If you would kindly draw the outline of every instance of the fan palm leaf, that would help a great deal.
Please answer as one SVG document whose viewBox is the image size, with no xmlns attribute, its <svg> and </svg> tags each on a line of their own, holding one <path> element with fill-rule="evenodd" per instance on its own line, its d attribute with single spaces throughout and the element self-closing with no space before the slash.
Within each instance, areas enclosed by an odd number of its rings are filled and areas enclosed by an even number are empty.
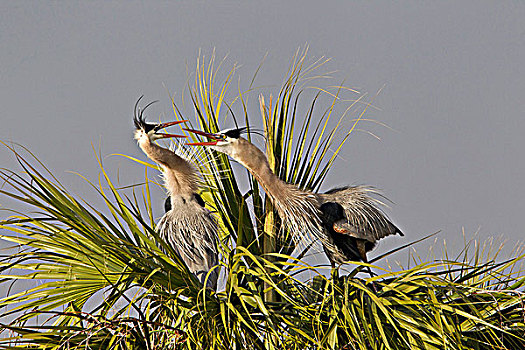
<svg viewBox="0 0 525 350">
<path fill-rule="evenodd" d="M 472 254 L 471 243 L 466 242 L 464 252 L 456 258 L 421 260 L 414 266 L 396 269 L 374 266 L 380 274 L 372 278 L 359 278 L 358 271 L 371 264 L 353 263 L 347 276 L 328 275 L 322 266 L 310 266 L 304 259 L 309 247 L 296 247 L 290 233 L 283 231 L 278 216 L 252 176 L 247 172 L 234 166 L 226 156 L 207 150 L 191 154 L 203 177 L 203 198 L 215 212 L 220 228 L 221 269 L 224 276 L 223 288 L 216 293 L 204 288 L 172 249 L 160 240 L 155 230 L 149 175 L 159 168 L 143 160 L 128 158 L 144 167 L 145 178 L 142 184 L 117 188 L 99 158 L 101 176 L 97 184 L 89 182 L 104 207 L 95 206 L 70 193 L 29 151 L 19 146 L 7 145 L 20 164 L 21 170 L 2 169 L 0 195 L 15 201 L 26 209 L 19 211 L 8 211 L 0 223 L 3 239 L 13 243 L 17 251 L 3 256 L 0 263 L 2 285 L 14 285 L 13 292 L 1 299 L 3 337 L 0 348 L 89 349 L 367 349 L 516 349 L 525 346 L 523 250 L 515 252 L 515 258 L 504 261 L 477 245 Z M 295 54 L 281 89 L 275 94 L 258 95 L 259 118 L 266 137 L 265 147 L 271 167 L 280 178 L 302 188 L 318 191 L 343 146 L 370 105 L 362 96 L 349 101 L 343 94 L 353 91 L 341 86 L 309 89 L 311 85 L 329 75 L 315 73 L 328 61 L 322 58 L 308 65 L 305 51 Z M 253 77 L 248 88 L 233 95 L 229 92 L 237 67 L 222 74 L 223 61 L 216 65 L 213 57 L 208 63 L 199 58 L 193 82 L 188 85 L 189 106 L 181 109 L 172 98 L 174 115 L 187 120 L 186 109 L 195 114 L 194 125 L 208 132 L 216 132 L 223 126 L 226 118 L 240 115 L 248 131 L 255 131 L 250 114 L 249 96 L 256 92 Z M 18 282 L 36 282 L 19 288 Z"/>
</svg>

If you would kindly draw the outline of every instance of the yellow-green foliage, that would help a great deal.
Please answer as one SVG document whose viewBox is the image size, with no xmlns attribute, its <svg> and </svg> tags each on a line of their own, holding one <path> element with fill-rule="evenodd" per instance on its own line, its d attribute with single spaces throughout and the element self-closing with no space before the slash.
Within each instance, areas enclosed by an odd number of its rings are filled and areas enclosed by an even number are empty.
<svg viewBox="0 0 525 350">
<path fill-rule="evenodd" d="M 101 182 L 93 186 L 107 206 L 99 209 L 72 195 L 30 152 L 19 146 L 8 146 L 20 163 L 21 170 L 2 169 L 0 194 L 32 207 L 23 213 L 5 211 L 0 225 L 3 239 L 20 245 L 18 252 L 1 260 L 2 284 L 23 280 L 39 281 L 34 287 L 14 293 L 0 300 L 2 319 L 3 337 L 0 348 L 101 349 L 476 349 L 524 349 L 524 274 L 518 262 L 523 256 L 497 263 L 491 256 L 469 260 L 467 249 L 459 261 L 422 261 L 419 265 L 398 271 L 381 270 L 382 275 L 366 279 L 356 277 L 365 264 L 355 264 L 349 276 L 339 277 L 335 270 L 328 278 L 319 267 L 310 266 L 301 260 L 308 249 L 300 246 L 295 257 L 291 233 L 281 232 L 279 220 L 254 179 L 243 171 L 234 174 L 228 157 L 205 150 L 198 163 L 206 185 L 202 196 L 215 211 L 220 224 L 221 269 L 226 281 L 223 289 L 216 293 L 205 290 L 176 255 L 162 250 L 154 228 L 149 179 L 129 193 L 115 187 L 101 164 Z M 325 60 L 306 65 L 306 54 L 295 55 L 282 87 L 275 95 L 259 96 L 259 103 L 270 165 L 282 179 L 308 189 L 318 190 L 347 138 L 370 105 L 359 99 L 349 103 L 340 97 L 345 87 L 317 88 L 311 100 L 303 100 L 303 91 L 314 79 L 327 77 L 314 75 Z M 212 132 L 217 131 L 225 115 L 233 116 L 234 110 L 240 110 L 235 117 L 250 129 L 247 98 L 255 90 L 252 86 L 230 98 L 228 92 L 236 69 L 227 72 L 221 85 L 216 82 L 221 67 L 215 68 L 213 59 L 208 63 L 198 60 L 194 83 L 188 86 L 191 109 L 196 114 L 193 127 Z M 346 111 L 361 103 L 363 107 L 354 121 L 346 122 Z M 237 180 L 246 175 L 248 191 L 243 191 Z M 181 119 L 188 119 L 177 107 L 173 100 L 174 114 Z M 336 117 L 335 107 L 341 103 L 348 103 Z M 147 168 L 156 166 L 140 161 Z"/>
</svg>

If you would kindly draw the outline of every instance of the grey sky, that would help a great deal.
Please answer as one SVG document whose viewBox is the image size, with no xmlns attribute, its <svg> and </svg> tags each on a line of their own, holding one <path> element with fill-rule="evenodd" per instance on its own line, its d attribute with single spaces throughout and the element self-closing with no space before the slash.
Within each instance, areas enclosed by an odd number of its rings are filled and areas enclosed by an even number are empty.
<svg viewBox="0 0 525 350">
<path fill-rule="evenodd" d="M 381 137 L 381 142 L 363 133 L 356 133 L 345 148 L 343 158 L 329 177 L 325 188 L 348 183 L 369 184 L 381 188 L 395 203 L 389 213 L 406 233 L 406 239 L 390 238 L 374 252 L 380 254 L 390 247 L 441 229 L 441 238 L 460 244 L 462 226 L 470 237 L 480 227 L 480 237 L 504 236 L 512 246 L 525 235 L 521 218 L 525 209 L 524 150 L 525 113 L 525 5 L 520 2 L 414 2 L 286 1 L 246 2 L 242 1 L 142 2 L 4 2 L 0 4 L 0 97 L 1 113 L 0 140 L 18 141 L 33 151 L 70 187 L 80 194 L 86 189 L 79 178 L 65 171 L 76 171 L 95 181 L 98 169 L 91 145 L 101 143 L 103 155 L 124 153 L 144 158 L 132 138 L 132 107 L 139 95 L 145 94 L 147 100 L 162 100 L 152 110 L 151 117 L 170 116 L 169 97 L 163 84 L 179 98 L 186 81 L 186 68 L 193 70 L 199 49 L 208 56 L 214 47 L 220 59 L 228 53 L 228 66 L 236 61 L 243 65 L 238 73 L 245 85 L 266 53 L 270 54 L 260 73 L 260 84 L 274 84 L 266 90 L 277 92 L 292 55 L 298 47 L 308 43 L 311 60 L 324 55 L 333 58 L 328 68 L 338 70 L 336 77 L 350 86 L 373 95 L 386 84 L 375 103 L 382 111 L 371 111 L 368 116 L 391 126 L 395 131 L 369 124 L 361 125 Z M 106 159 L 106 164 L 128 181 L 142 178 L 142 167 L 114 157 Z M 0 165 L 16 167 L 10 153 L 1 148 Z M 252 120 L 258 120 L 258 108 L 251 108 Z M 163 195 L 158 191 L 159 213 L 162 206 Z"/>
</svg>

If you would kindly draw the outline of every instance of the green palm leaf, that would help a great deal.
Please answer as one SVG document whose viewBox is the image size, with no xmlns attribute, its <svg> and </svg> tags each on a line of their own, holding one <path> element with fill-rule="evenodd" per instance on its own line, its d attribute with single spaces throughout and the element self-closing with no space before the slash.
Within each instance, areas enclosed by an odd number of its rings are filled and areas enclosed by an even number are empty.
<svg viewBox="0 0 525 350">
<path fill-rule="evenodd" d="M 17 246 L 17 252 L 0 258 L 1 283 L 38 282 L 0 299 L 2 336 L 0 348 L 99 349 L 419 349 L 518 349 L 525 345 L 523 251 L 516 252 L 516 258 L 506 261 L 496 261 L 497 255 L 466 243 L 463 253 L 455 259 L 421 261 L 418 265 L 397 270 L 375 267 L 382 274 L 366 279 L 357 277 L 366 264 L 354 263 L 348 276 L 327 275 L 324 268 L 307 264 L 303 259 L 310 247 L 296 247 L 290 233 L 282 230 L 278 216 L 253 177 L 245 171 L 234 168 L 226 156 L 207 150 L 190 154 L 203 176 L 203 198 L 216 213 L 220 228 L 221 269 L 224 276 L 223 288 L 217 293 L 204 289 L 170 247 L 161 241 L 155 231 L 149 175 L 157 173 L 157 167 L 144 160 L 123 156 L 145 167 L 144 182 L 117 188 L 98 157 L 101 175 L 97 185 L 88 181 L 105 206 L 96 207 L 73 195 L 30 152 L 19 146 L 6 145 L 20 163 L 21 171 L 2 169 L 0 194 L 28 208 L 23 212 L 4 210 L 5 216 L 0 223 L 1 237 Z M 317 73 L 327 61 L 323 58 L 308 65 L 305 52 L 297 52 L 278 94 L 262 96 L 254 87 L 255 75 L 245 91 L 229 92 L 237 67 L 222 74 L 223 61 L 216 66 L 214 57 L 208 62 L 199 59 L 193 82 L 188 87 L 189 112 L 172 101 L 174 114 L 182 119 L 188 113 L 195 114 L 194 126 L 210 132 L 219 130 L 227 116 L 235 119 L 237 114 L 249 130 L 254 130 L 248 97 L 257 91 L 261 121 L 266 137 L 265 149 L 272 167 L 281 179 L 307 189 L 318 190 L 357 123 L 362 121 L 370 103 L 360 97 L 349 102 L 343 95 L 351 91 L 343 86 L 317 87 L 316 82 L 329 78 L 328 74 Z"/>
</svg>

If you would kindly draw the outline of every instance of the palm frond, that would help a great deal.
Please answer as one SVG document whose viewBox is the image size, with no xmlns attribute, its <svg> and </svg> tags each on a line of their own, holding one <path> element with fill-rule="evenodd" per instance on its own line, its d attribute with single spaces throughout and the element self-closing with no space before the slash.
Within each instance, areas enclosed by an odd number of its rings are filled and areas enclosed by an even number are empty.
<svg viewBox="0 0 525 350">
<path fill-rule="evenodd" d="M 22 212 L 4 209 L 5 216 L 0 223 L 1 238 L 12 243 L 16 252 L 0 257 L 1 283 L 35 282 L 0 299 L 2 316 L 0 348 L 87 349 L 335 349 L 517 349 L 525 347 L 524 250 L 517 250 L 513 259 L 501 260 L 496 249 L 466 241 L 464 251 L 457 258 L 428 259 L 412 258 L 418 263 L 397 270 L 363 263 L 348 264 L 349 274 L 341 277 L 335 270 L 330 274 L 321 266 L 311 266 L 303 260 L 310 246 L 299 251 L 291 238 L 291 233 L 283 231 L 277 214 L 251 175 L 233 166 L 226 156 L 205 149 L 195 163 L 203 175 L 203 199 L 215 210 L 220 228 L 221 269 L 224 276 L 223 287 L 216 293 L 203 288 L 172 249 L 161 241 L 156 232 L 150 187 L 159 168 L 140 159 L 123 156 L 144 167 L 144 182 L 116 187 L 98 155 L 101 176 L 96 184 L 86 180 L 105 206 L 98 207 L 70 193 L 36 157 L 21 146 L 6 145 L 20 164 L 20 171 L 0 169 L 0 195 L 15 201 L 25 208 Z M 255 74 L 246 91 L 229 92 L 237 66 L 223 73 L 224 60 L 216 66 L 214 54 L 208 63 L 199 58 L 193 82 L 188 85 L 189 109 L 195 116 L 193 123 L 204 131 L 217 132 L 230 116 L 235 122 L 243 120 L 249 131 L 262 124 L 266 138 L 265 148 L 272 168 L 283 180 L 307 189 L 318 190 L 335 162 L 345 143 L 372 104 L 363 97 L 347 98 L 343 94 L 356 92 L 343 86 L 315 87 L 316 82 L 329 79 L 329 74 L 318 71 L 329 61 L 324 58 L 308 63 L 305 50 L 296 52 L 280 91 L 265 96 L 254 88 Z M 250 96 L 257 92 L 261 121 L 256 123 L 250 117 Z M 370 265 L 380 273 L 372 278 L 360 278 L 359 272 Z M 172 100 L 173 113 L 181 119 L 186 112 Z"/>
</svg>

